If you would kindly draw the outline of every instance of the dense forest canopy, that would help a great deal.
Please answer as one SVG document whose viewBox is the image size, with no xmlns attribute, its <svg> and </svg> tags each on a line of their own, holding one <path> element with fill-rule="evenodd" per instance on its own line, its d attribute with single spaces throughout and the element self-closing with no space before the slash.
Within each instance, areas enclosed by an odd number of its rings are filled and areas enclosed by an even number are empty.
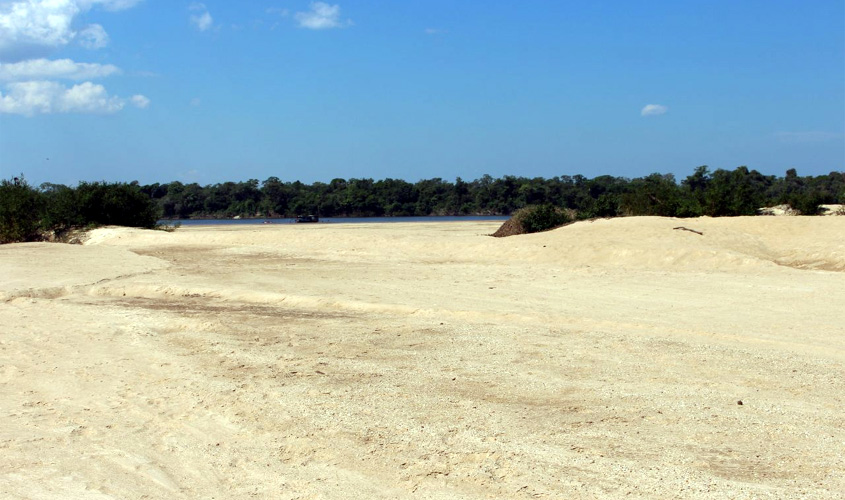
<svg viewBox="0 0 845 500">
<path fill-rule="evenodd" d="M 845 173 L 837 172 L 815 177 L 800 177 L 793 168 L 784 177 L 770 176 L 742 167 L 729 171 L 720 169 L 713 172 L 703 165 L 679 183 L 672 174 L 652 174 L 643 178 L 630 179 L 605 175 L 590 179 L 580 175 L 555 177 L 550 179 L 509 176 L 494 178 L 488 175 L 468 182 L 458 178 L 453 182 L 439 178 L 421 180 L 413 183 L 397 179 L 333 179 L 328 183 L 318 182 L 308 185 L 298 182 L 283 182 L 275 176 L 263 181 L 228 182 L 205 186 L 176 182 L 138 186 L 160 207 L 163 218 L 222 217 L 290 217 L 300 214 L 314 214 L 327 217 L 462 215 L 508 215 L 521 208 L 532 205 L 549 204 L 578 211 L 580 217 L 608 217 L 629 215 L 700 216 L 755 215 L 759 207 L 789 204 L 805 213 L 812 213 L 819 204 L 845 202 Z"/>
<path fill-rule="evenodd" d="M 327 183 L 284 182 L 275 176 L 263 181 L 228 182 L 205 186 L 175 182 L 159 184 L 84 182 L 75 187 L 46 183 L 35 189 L 22 178 L 0 181 L 0 242 L 38 240 L 44 232 L 62 232 L 70 228 L 109 224 L 152 228 L 160 218 L 290 217 L 301 214 L 314 214 L 325 217 L 464 215 L 507 215 L 528 206 L 544 206 L 568 210 L 579 218 L 649 215 L 678 217 L 755 215 L 761 207 L 787 204 L 806 215 L 818 214 L 820 204 L 845 204 L 845 172 L 832 172 L 828 175 L 800 177 L 793 168 L 782 177 L 765 175 L 742 166 L 730 171 L 720 169 L 712 172 L 703 165 L 679 182 L 670 174 L 655 174 L 633 179 L 605 175 L 589 179 L 580 175 L 555 177 L 550 179 L 509 176 L 494 178 L 488 175 L 468 182 L 458 178 L 453 182 L 438 178 L 421 180 L 413 183 L 397 179 L 334 179 Z"/>
</svg>

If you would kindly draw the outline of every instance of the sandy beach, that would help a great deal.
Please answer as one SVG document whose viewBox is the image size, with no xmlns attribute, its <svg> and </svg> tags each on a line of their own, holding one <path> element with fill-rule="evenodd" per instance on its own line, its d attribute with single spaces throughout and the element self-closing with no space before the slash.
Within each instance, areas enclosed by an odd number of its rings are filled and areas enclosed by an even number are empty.
<svg viewBox="0 0 845 500">
<path fill-rule="evenodd" d="M 147 499 L 242 498 L 307 499 L 668 498 L 723 499 L 843 498 L 845 476 L 845 217 L 757 217 L 681 219 L 639 217 L 581 222 L 551 232 L 498 239 L 489 236 L 500 224 L 482 222 L 182 227 L 174 232 L 105 228 L 94 231 L 85 245 L 31 243 L 0 246 L 0 497 L 12 499 Z"/>
</svg>

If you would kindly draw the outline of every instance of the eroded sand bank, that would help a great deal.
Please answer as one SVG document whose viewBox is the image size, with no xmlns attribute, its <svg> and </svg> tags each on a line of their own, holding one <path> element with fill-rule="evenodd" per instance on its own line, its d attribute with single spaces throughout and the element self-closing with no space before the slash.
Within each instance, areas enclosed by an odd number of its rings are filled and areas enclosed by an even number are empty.
<svg viewBox="0 0 845 500">
<path fill-rule="evenodd" d="M 845 480 L 845 218 L 759 218 L 691 219 L 636 218 L 583 222 L 548 233 L 501 239 L 490 238 L 496 223 L 186 227 L 172 233 L 109 228 L 96 231 L 87 245 L 27 244 L 0 248 L 0 498 L 841 498 Z M 705 234 L 672 229 L 681 225 Z"/>
</svg>

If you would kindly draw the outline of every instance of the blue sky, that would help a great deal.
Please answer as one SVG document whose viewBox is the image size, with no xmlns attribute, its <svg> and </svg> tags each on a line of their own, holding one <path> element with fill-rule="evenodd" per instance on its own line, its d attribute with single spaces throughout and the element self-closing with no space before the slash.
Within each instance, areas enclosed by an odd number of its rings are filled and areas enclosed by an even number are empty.
<svg viewBox="0 0 845 500">
<path fill-rule="evenodd" d="M 326 182 L 337 177 L 476 179 L 484 174 L 552 177 L 577 174 L 635 177 L 657 172 L 688 176 L 697 165 L 731 169 L 741 165 L 779 176 L 792 167 L 805 176 L 845 170 L 845 1 L 537 1 L 310 1 L 0 0 L 0 178 L 24 173 L 32 185 L 47 182 L 74 184 L 81 180 L 212 183 L 275 176 L 285 181 Z"/>
</svg>

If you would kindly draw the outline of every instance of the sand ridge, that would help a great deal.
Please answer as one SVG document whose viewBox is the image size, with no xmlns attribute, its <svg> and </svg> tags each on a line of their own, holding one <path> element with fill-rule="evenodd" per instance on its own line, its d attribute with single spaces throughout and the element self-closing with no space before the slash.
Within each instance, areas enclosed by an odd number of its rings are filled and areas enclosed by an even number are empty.
<svg viewBox="0 0 845 500">
<path fill-rule="evenodd" d="M 96 229 L 84 246 L 33 244 L 0 246 L 0 402 L 0 495 L 4 498 L 724 498 L 837 498 L 845 488 L 845 404 L 845 318 L 838 304 L 845 303 L 845 218 L 773 217 L 678 220 L 646 217 L 582 222 L 547 233 L 495 239 L 496 223 L 458 223 L 185 227 L 171 233 L 120 228 Z"/>
</svg>

